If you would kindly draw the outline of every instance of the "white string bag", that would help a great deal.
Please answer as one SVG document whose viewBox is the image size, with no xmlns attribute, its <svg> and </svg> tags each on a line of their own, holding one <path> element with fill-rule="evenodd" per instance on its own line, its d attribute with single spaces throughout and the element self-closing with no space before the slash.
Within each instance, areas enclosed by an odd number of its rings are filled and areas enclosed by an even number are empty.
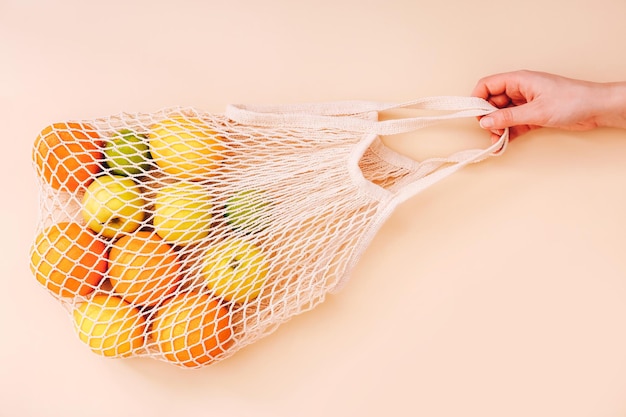
<svg viewBox="0 0 626 417">
<path fill-rule="evenodd" d="M 200 367 L 225 358 L 276 329 L 278 325 L 322 302 L 328 293 L 339 290 L 378 230 L 399 204 L 466 165 L 503 152 L 508 141 L 508 130 L 488 148 L 463 150 L 448 157 L 414 161 L 386 147 L 379 136 L 415 131 L 446 120 L 487 115 L 496 109 L 482 99 L 470 97 L 432 97 L 401 104 L 365 102 L 340 102 L 286 106 L 228 106 L 224 114 L 211 114 L 188 108 L 176 108 L 148 114 L 123 114 L 87 121 L 52 125 L 39 135 L 32 155 L 41 186 L 41 217 L 31 255 L 31 268 L 37 279 L 69 310 L 79 338 L 100 355 L 115 357 L 148 356 L 186 367 Z M 438 114 L 379 121 L 379 112 L 401 108 L 433 110 Z"/>
</svg>

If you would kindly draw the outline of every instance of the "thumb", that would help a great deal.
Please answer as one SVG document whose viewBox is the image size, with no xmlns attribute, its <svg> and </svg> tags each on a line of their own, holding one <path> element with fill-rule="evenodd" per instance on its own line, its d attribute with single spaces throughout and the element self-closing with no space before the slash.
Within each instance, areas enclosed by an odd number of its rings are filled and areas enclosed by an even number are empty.
<svg viewBox="0 0 626 417">
<path fill-rule="evenodd" d="M 530 124 L 534 124 L 532 116 L 532 106 L 529 104 L 524 104 L 522 105 L 513 107 L 509 107 L 497 110 L 492 113 L 481 118 L 480 125 L 483 129 L 503 129 L 509 127 Z"/>
</svg>

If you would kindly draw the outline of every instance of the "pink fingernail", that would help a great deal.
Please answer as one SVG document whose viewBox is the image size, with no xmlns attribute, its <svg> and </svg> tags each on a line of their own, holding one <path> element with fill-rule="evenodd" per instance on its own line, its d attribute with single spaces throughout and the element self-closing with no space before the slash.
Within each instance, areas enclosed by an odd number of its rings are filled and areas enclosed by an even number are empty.
<svg viewBox="0 0 626 417">
<path fill-rule="evenodd" d="M 489 117 L 486 116 L 481 119 L 479 123 L 482 128 L 485 129 L 491 129 L 493 126 L 493 120 Z"/>
</svg>

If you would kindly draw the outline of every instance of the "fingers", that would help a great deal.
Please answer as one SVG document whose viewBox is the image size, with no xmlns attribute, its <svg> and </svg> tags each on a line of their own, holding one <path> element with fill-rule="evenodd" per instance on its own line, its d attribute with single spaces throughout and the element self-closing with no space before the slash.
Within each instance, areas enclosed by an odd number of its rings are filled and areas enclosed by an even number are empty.
<svg viewBox="0 0 626 417">
<path fill-rule="evenodd" d="M 492 131 L 509 127 L 514 126 L 518 124 L 515 120 L 513 109 L 509 108 L 505 108 L 485 116 L 480 120 L 480 126 L 484 129 Z"/>
<path fill-rule="evenodd" d="M 487 101 L 494 106 L 500 108 L 508 107 L 511 103 L 511 98 L 509 97 L 505 94 L 501 94 L 497 95 L 491 96 L 487 98 Z"/>
<path fill-rule="evenodd" d="M 539 74 L 531 71 L 515 71 L 492 75 L 479 80 L 471 94 L 484 99 L 495 107 L 499 109 L 490 114 L 480 118 L 480 126 L 492 133 L 492 140 L 497 140 L 505 128 L 509 128 L 510 140 L 541 125 L 543 116 L 541 116 L 541 105 L 535 102 L 536 96 L 533 85 L 537 82 Z"/>
<path fill-rule="evenodd" d="M 521 71 L 507 72 L 493 75 L 480 79 L 472 91 L 473 96 L 480 97 L 491 102 L 497 107 L 503 107 L 511 103 L 517 105 L 530 101 L 532 95 L 525 86 L 532 85 L 531 79 L 538 77 L 535 72 L 525 71 Z M 510 103 L 506 103 L 507 98 Z M 502 106 L 498 104 L 504 103 Z"/>
<path fill-rule="evenodd" d="M 474 88 L 471 95 L 474 96 L 480 97 L 486 100 L 494 96 L 506 96 L 507 90 L 507 85 L 512 82 L 513 74 L 515 74 L 510 72 L 508 73 L 502 73 L 493 75 L 480 79 Z"/>
<path fill-rule="evenodd" d="M 509 139 L 512 140 L 526 133 L 531 130 L 539 128 L 542 125 L 535 122 L 533 116 L 533 111 L 530 104 L 520 106 L 503 108 L 481 118 L 479 123 L 482 128 L 490 131 L 492 135 L 492 141 L 496 141 L 503 132 L 504 128 L 509 128 Z"/>
<path fill-rule="evenodd" d="M 526 133 L 531 130 L 538 128 L 538 126 L 529 126 L 523 125 L 525 126 L 516 126 L 509 128 L 509 139 L 510 141 Z M 492 143 L 496 143 L 504 132 L 503 128 L 498 130 L 490 130 L 490 138 Z"/>
<path fill-rule="evenodd" d="M 485 116 L 479 121 L 482 128 L 490 130 L 499 129 L 503 129 L 509 127 L 525 125 L 538 125 L 542 124 L 540 120 L 539 121 L 540 115 L 536 110 L 538 106 L 533 103 L 528 103 L 522 105 L 502 108 L 490 114 Z"/>
</svg>

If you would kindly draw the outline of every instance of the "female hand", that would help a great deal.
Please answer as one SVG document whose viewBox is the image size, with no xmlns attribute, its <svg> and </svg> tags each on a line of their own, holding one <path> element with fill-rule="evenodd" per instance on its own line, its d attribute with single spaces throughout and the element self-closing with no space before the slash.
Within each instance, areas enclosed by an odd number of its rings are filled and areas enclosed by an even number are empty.
<svg viewBox="0 0 626 417">
<path fill-rule="evenodd" d="M 588 130 L 601 126 L 626 128 L 626 83 L 597 83 L 573 79 L 551 74 L 524 70 L 493 75 L 481 79 L 474 88 L 472 95 L 485 99 L 500 110 L 481 118 L 480 123 L 482 127 L 491 131 L 495 139 L 501 135 L 505 127 L 510 127 L 510 138 L 513 139 L 533 129 L 548 127 L 572 130 Z"/>
</svg>

